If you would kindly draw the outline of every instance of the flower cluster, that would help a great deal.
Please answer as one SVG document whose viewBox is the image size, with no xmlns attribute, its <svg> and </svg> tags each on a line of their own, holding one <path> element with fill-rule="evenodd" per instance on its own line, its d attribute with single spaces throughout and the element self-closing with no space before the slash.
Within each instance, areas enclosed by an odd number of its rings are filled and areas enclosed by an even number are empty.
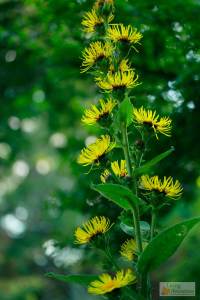
<svg viewBox="0 0 200 300">
<path fill-rule="evenodd" d="M 182 193 L 182 187 L 178 180 L 165 176 L 163 180 L 156 176 L 149 176 L 136 170 L 146 170 L 141 167 L 146 151 L 146 144 L 149 137 L 153 137 L 155 142 L 159 142 L 160 135 L 171 137 L 172 121 L 169 116 L 160 116 L 155 110 L 145 109 L 142 105 L 138 108 L 136 103 L 132 103 L 130 94 L 139 84 L 138 76 L 131 63 L 131 55 L 136 53 L 136 45 L 139 45 L 143 35 L 131 25 L 117 24 L 112 22 L 114 18 L 114 0 L 97 0 L 90 11 L 84 14 L 82 24 L 83 30 L 92 41 L 83 51 L 82 58 L 81 72 L 91 72 L 99 92 L 103 94 L 96 104 L 92 104 L 83 112 L 82 121 L 85 125 L 102 127 L 104 134 L 97 138 L 95 142 L 91 143 L 81 150 L 77 160 L 80 165 L 90 166 L 90 171 L 99 172 L 99 185 L 104 187 L 115 184 L 119 188 L 120 184 L 130 190 L 143 199 L 143 202 L 149 201 L 154 212 L 160 208 L 155 205 L 155 197 L 169 201 L 180 197 Z M 113 263 L 115 270 L 114 276 L 104 272 L 97 280 L 91 282 L 88 287 L 88 293 L 102 295 L 136 283 L 139 279 L 133 267 L 129 268 L 118 268 L 117 263 Z M 99 240 L 103 244 L 113 225 L 109 218 L 102 216 L 95 216 L 75 230 L 75 243 L 83 245 L 91 244 L 99 248 Z M 143 240 L 140 230 L 140 219 L 139 208 L 136 216 L 133 206 L 134 224 L 134 236 L 123 243 L 116 253 L 129 261 L 137 260 L 139 255 L 145 248 L 148 243 L 155 235 L 154 227 L 155 223 L 154 218 L 147 238 Z M 143 149 L 136 149 L 136 142 L 130 146 L 129 133 L 134 132 L 142 141 L 144 145 Z M 115 149 L 119 156 L 117 160 L 112 159 L 112 153 Z M 123 202 L 127 200 L 129 205 L 134 205 L 124 196 Z M 146 218 L 152 213 L 147 209 Z"/>
<path fill-rule="evenodd" d="M 130 268 L 126 270 L 122 270 L 118 271 L 114 277 L 112 278 L 109 274 L 105 273 L 99 276 L 99 280 L 92 281 L 88 287 L 88 293 L 99 295 L 111 292 L 115 289 L 118 289 L 136 282 L 136 276 Z M 97 216 L 86 222 L 80 227 L 77 228 L 74 234 L 76 239 L 75 243 L 79 244 L 83 244 L 92 243 L 98 236 L 105 235 L 107 231 L 109 231 L 112 226 L 109 219 L 103 216 L 97 217 Z M 125 248 L 123 252 L 128 252 Z M 123 244 L 122 247 L 123 250 Z"/>
</svg>

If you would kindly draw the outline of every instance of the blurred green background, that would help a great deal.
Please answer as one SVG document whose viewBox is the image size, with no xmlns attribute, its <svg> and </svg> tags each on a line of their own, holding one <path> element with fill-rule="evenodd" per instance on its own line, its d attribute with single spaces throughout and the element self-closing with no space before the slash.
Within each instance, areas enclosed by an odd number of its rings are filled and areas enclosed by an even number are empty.
<svg viewBox="0 0 200 300">
<path fill-rule="evenodd" d="M 98 91 L 89 75 L 80 74 L 81 52 L 88 42 L 84 37 L 80 25 L 83 12 L 91 8 L 93 1 L 79 0 L 24 0 L 0 0 L 0 87 L 1 91 L 0 124 L 0 300 L 56 300 L 98 299 L 87 295 L 85 289 L 47 279 L 44 274 L 49 271 L 60 273 L 82 273 L 99 272 L 101 266 L 97 264 L 97 255 L 88 249 L 76 247 L 73 243 L 73 232 L 75 227 L 92 215 L 105 213 L 109 216 L 113 204 L 100 199 L 89 187 L 93 174 L 85 175 L 85 169 L 76 164 L 76 158 L 81 148 L 99 134 L 98 129 L 81 126 L 80 120 L 83 109 L 98 98 Z M 160 164 L 155 171 L 161 175 L 165 174 L 179 178 L 184 187 L 184 196 L 171 207 L 163 211 L 160 217 L 160 228 L 184 219 L 200 215 L 200 146 L 199 131 L 200 91 L 199 87 L 200 75 L 199 24 L 200 0 L 170 0 L 166 1 L 136 0 L 130 1 L 116 0 L 116 22 L 135 25 L 143 34 L 142 44 L 132 61 L 140 76 L 142 84 L 134 90 L 135 101 L 136 105 L 147 104 L 162 114 L 169 114 L 173 119 L 173 135 L 171 139 L 163 138 L 153 144 L 150 155 L 152 157 L 173 145 L 176 150 L 171 156 Z M 200 257 L 199 247 L 200 239 L 197 228 L 184 243 L 176 254 L 153 275 L 156 290 L 159 281 L 197 281 L 200 277 L 199 261 Z M 116 218 L 112 212 L 111 218 Z"/>
</svg>

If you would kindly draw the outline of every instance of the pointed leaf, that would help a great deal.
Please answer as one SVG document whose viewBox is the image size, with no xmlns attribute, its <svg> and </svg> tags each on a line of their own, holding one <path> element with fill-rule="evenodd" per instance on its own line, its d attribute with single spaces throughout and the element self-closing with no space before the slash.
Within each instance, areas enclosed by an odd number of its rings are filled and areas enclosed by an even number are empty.
<svg viewBox="0 0 200 300">
<path fill-rule="evenodd" d="M 92 188 L 100 193 L 101 195 L 109 200 L 113 201 L 116 204 L 125 210 L 132 209 L 132 205 L 130 203 L 134 204 L 138 204 L 140 200 L 138 197 L 133 194 L 131 190 L 126 187 L 123 186 L 118 184 L 111 184 L 107 183 L 109 184 L 100 184 L 92 186 Z"/>
<path fill-rule="evenodd" d="M 58 274 L 51 272 L 50 272 L 46 274 L 47 277 L 52 278 L 57 280 L 72 283 L 76 283 L 85 286 L 89 285 L 89 283 L 99 278 L 98 277 L 97 275 L 66 275 Z"/>
<path fill-rule="evenodd" d="M 155 270 L 158 266 L 164 262 L 172 255 L 173 255 L 181 243 L 188 234 L 189 232 L 196 224 L 200 222 L 200 217 L 194 218 L 177 224 L 165 230 L 158 235 L 150 242 L 141 255 L 138 262 L 138 271 L 141 273 L 146 273 Z"/>
<path fill-rule="evenodd" d="M 115 115 L 112 126 L 113 130 L 117 133 L 118 132 L 120 128 L 122 123 L 124 123 L 126 126 L 127 127 L 132 123 L 133 117 L 133 107 L 131 103 L 129 98 L 127 96 L 119 106 L 119 108 Z"/>
<path fill-rule="evenodd" d="M 147 172 L 151 167 L 155 165 L 168 156 L 174 151 L 174 147 L 170 147 L 172 148 L 162 153 L 155 157 L 151 160 L 146 163 L 140 167 L 136 169 L 135 168 L 135 173 L 138 174 L 143 174 Z"/>
<path fill-rule="evenodd" d="M 119 116 L 120 122 L 124 122 L 125 123 L 127 127 L 132 123 L 133 117 L 133 107 L 129 98 L 127 96 L 120 105 L 119 108 Z"/>
</svg>

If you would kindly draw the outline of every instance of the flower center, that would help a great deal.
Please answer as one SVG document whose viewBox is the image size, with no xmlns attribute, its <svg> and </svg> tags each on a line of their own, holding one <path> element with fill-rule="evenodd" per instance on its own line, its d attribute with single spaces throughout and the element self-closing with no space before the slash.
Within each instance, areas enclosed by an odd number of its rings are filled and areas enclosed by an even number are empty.
<svg viewBox="0 0 200 300">
<path fill-rule="evenodd" d="M 125 171 L 121 171 L 120 177 L 121 176 L 122 177 L 126 177 L 127 176 L 127 172 Z"/>
<path fill-rule="evenodd" d="M 99 115 L 98 121 L 102 121 L 100 120 L 107 118 L 109 116 L 109 112 L 103 112 L 103 113 Z"/>
<path fill-rule="evenodd" d="M 104 21 L 96 21 L 96 25 L 95 23 L 94 27 L 97 31 L 98 29 L 98 28 L 102 26 L 103 22 Z"/>
<path fill-rule="evenodd" d="M 166 196 L 167 192 L 165 190 L 161 191 L 158 189 L 154 188 L 153 191 L 155 191 L 155 192 L 163 195 Z"/>
<path fill-rule="evenodd" d="M 90 241 L 93 241 L 96 237 L 100 236 L 102 232 L 100 231 L 96 231 L 98 232 L 93 233 L 90 238 Z"/>
<path fill-rule="evenodd" d="M 97 57 L 97 61 L 100 61 L 105 58 L 105 55 L 103 53 L 101 54 Z"/>
<path fill-rule="evenodd" d="M 129 41 L 128 37 L 124 36 L 122 37 L 121 38 L 120 36 L 119 41 L 123 42 L 128 43 Z"/>
<path fill-rule="evenodd" d="M 94 161 L 95 164 L 99 164 L 99 162 L 103 160 L 105 157 L 105 153 L 101 154 L 103 155 L 97 156 L 97 157 Z"/>
<path fill-rule="evenodd" d="M 154 127 L 156 130 L 157 126 L 155 123 L 154 125 L 152 121 L 144 121 L 143 124 L 149 126 L 150 127 Z"/>
<path fill-rule="evenodd" d="M 118 85 L 113 85 L 113 90 L 124 89 L 126 88 L 126 85 L 124 84 L 120 84 Z"/>
</svg>

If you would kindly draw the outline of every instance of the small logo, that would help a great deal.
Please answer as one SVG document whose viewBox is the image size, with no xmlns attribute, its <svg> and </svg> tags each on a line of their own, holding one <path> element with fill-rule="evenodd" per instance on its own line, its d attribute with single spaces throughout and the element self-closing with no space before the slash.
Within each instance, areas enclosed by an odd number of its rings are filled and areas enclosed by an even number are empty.
<svg viewBox="0 0 200 300">
<path fill-rule="evenodd" d="M 195 282 L 160 282 L 160 286 L 159 293 L 160 296 L 166 296 L 164 297 L 171 296 L 184 296 L 186 297 L 191 296 L 195 297 Z"/>
<path fill-rule="evenodd" d="M 161 295 L 166 296 L 170 295 L 170 289 L 164 286 L 161 288 Z"/>
</svg>

